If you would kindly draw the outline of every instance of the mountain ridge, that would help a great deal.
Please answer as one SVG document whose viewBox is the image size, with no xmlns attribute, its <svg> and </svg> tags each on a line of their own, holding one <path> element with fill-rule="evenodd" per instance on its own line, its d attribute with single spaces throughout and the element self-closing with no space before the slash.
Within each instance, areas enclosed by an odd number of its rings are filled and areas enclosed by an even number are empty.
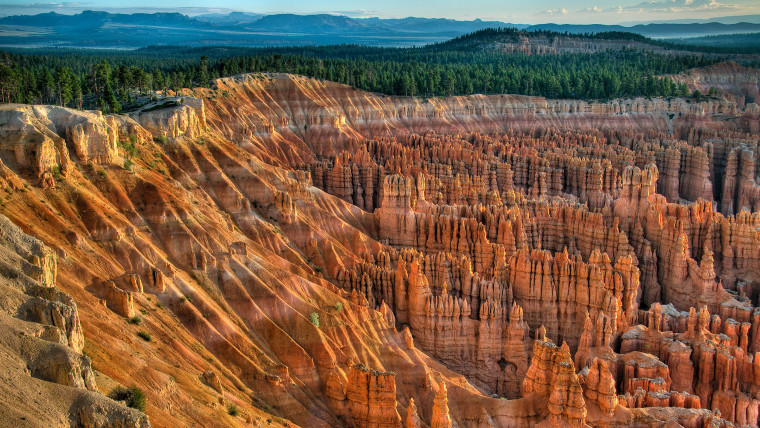
<svg viewBox="0 0 760 428">
<path fill-rule="evenodd" d="M 528 31 L 545 30 L 573 33 L 595 33 L 609 31 L 624 31 L 655 38 L 680 38 L 697 36 L 760 32 L 760 24 L 752 23 L 723 24 L 718 22 L 685 24 L 653 24 L 631 26 L 594 24 L 586 25 L 556 24 L 550 23 L 531 25 L 479 20 L 463 21 L 449 19 L 408 17 L 400 19 L 354 18 L 343 15 L 317 14 L 308 15 L 286 14 L 263 15 L 234 12 L 227 14 L 207 14 L 193 17 L 179 13 L 143 13 L 125 14 L 89 10 L 73 15 L 66 15 L 53 12 L 31 15 L 16 15 L 0 18 L 0 46 L 50 46 L 140 48 L 161 40 L 162 44 L 255 46 L 353 43 L 380 46 L 407 46 L 428 44 L 487 28 L 501 27 L 523 29 Z"/>
</svg>

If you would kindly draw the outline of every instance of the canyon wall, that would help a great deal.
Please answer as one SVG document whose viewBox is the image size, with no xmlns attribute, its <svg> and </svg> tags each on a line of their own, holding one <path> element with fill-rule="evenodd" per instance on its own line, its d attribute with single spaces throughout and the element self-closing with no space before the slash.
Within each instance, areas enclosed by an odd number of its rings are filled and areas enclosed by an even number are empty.
<svg viewBox="0 0 760 428">
<path fill-rule="evenodd" d="M 134 383 L 146 391 L 150 421 L 157 425 L 263 424 L 313 426 L 640 426 L 671 422 L 696 427 L 734 424 L 757 426 L 760 394 L 756 381 L 760 250 L 756 193 L 757 112 L 734 99 L 634 99 L 597 103 L 504 95 L 421 99 L 378 96 L 328 82 L 288 75 L 248 75 L 218 80 L 212 89 L 182 90 L 183 104 L 122 117 L 43 106 L 0 107 L 0 212 L 57 253 L 57 285 L 75 300 L 83 331 L 65 330 L 107 378 L 106 387 Z M 52 259 L 40 257 L 39 281 L 50 283 Z"/>
</svg>

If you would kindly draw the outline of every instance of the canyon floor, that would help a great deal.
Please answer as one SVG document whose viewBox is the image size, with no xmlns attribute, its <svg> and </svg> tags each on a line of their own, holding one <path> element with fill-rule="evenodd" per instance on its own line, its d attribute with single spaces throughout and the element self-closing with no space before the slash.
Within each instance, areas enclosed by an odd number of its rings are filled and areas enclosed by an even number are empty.
<svg viewBox="0 0 760 428">
<path fill-rule="evenodd" d="M 387 97 L 296 75 L 252 74 L 220 79 L 211 89 L 182 90 L 180 105 L 112 116 L 51 106 L 0 105 L 0 345 L 0 426 L 168 427 L 179 426 L 404 427 L 652 426 L 685 427 L 758 426 L 760 383 L 760 163 L 759 72 L 728 62 L 675 77 L 696 90 L 717 89 L 717 95 L 700 99 L 629 99 L 595 102 L 506 95 L 435 98 Z M 138 387 L 147 398 L 143 413 L 107 397 L 121 387 Z"/>
</svg>

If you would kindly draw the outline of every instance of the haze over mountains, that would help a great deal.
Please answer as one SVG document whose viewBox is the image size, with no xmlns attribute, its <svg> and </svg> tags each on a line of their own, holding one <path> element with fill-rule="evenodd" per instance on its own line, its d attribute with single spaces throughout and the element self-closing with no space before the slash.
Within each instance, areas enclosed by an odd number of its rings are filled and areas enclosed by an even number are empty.
<svg viewBox="0 0 760 428">
<path fill-rule="evenodd" d="M 98 11 L 85 11 L 75 15 L 65 15 L 54 12 L 32 15 L 19 15 L 0 18 L 0 45 L 22 47 L 58 46 L 65 47 L 135 48 L 151 45 L 223 45 L 246 46 L 316 45 L 348 43 L 382 46 L 404 46 L 421 45 L 441 41 L 488 27 L 510 27 L 529 30 L 549 30 L 573 33 L 612 31 L 627 31 L 654 38 L 685 38 L 702 36 L 760 32 L 760 19 L 755 15 L 748 15 L 746 20 L 734 16 L 726 22 L 670 23 L 654 23 L 631 26 L 592 24 L 588 25 L 550 24 L 530 25 L 481 20 L 463 21 L 448 19 L 418 18 L 411 17 L 402 19 L 358 18 L 328 14 L 308 15 L 281 14 L 267 15 L 239 12 L 224 14 L 207 14 L 191 17 L 178 13 L 145 13 L 123 14 Z"/>
</svg>

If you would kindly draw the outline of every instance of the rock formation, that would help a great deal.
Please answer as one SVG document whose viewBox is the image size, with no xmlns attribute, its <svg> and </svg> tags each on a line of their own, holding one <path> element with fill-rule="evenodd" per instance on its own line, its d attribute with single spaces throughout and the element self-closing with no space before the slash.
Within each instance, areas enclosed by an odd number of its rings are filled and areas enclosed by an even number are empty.
<svg viewBox="0 0 760 428">
<path fill-rule="evenodd" d="M 3 222 L 3 284 L 12 284 L 0 305 L 10 332 L 0 341 L 11 357 L 6 385 L 50 380 L 56 410 L 41 425 L 144 426 L 148 418 L 95 393 L 133 384 L 145 391 L 151 422 L 160 426 L 256 424 L 282 426 L 666 426 L 758 425 L 760 237 L 757 107 L 750 101 L 752 77 L 733 68 L 726 83 L 748 98 L 634 99 L 593 102 L 501 95 L 420 99 L 376 96 L 333 83 L 298 76 L 252 74 L 217 80 L 212 89 L 181 90 L 178 97 L 124 117 L 45 106 L 2 106 L 0 116 L 0 212 L 39 242 L 30 240 Z M 557 51 L 597 49 L 561 42 Z M 36 408 L 19 407 L 11 417 L 30 415 Z"/>
<path fill-rule="evenodd" d="M 90 358 L 82 354 L 84 337 L 76 305 L 71 297 L 57 289 L 57 255 L 40 241 L 25 234 L 5 216 L 0 215 L 0 296 L 0 352 L 3 356 L 3 367 L 0 397 L 7 404 L 2 412 L 3 424 L 24 426 L 28 421 L 35 426 L 60 426 L 67 425 L 107 427 L 150 427 L 148 416 L 114 401 L 99 393 Z"/>
</svg>

